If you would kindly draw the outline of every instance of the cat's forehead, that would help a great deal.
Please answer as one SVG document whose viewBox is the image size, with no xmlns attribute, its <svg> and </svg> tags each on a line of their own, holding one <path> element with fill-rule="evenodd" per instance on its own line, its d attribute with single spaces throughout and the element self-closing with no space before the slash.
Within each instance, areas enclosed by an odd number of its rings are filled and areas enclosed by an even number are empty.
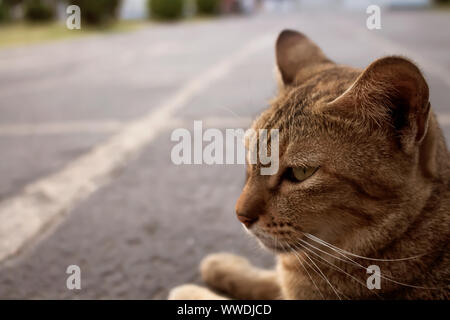
<svg viewBox="0 0 450 320">
<path fill-rule="evenodd" d="M 315 111 L 322 102 L 323 96 L 320 95 L 312 89 L 307 87 L 303 87 L 301 88 L 293 88 L 273 100 L 270 107 L 261 114 L 252 125 L 252 129 L 257 131 L 262 129 L 271 130 L 278 130 L 283 135 L 287 134 L 292 128 L 300 126 L 305 127 L 310 123 L 309 119 L 315 117 Z"/>
<path fill-rule="evenodd" d="M 359 73 L 354 72 L 346 73 L 339 70 L 332 70 L 331 72 L 319 74 L 301 85 L 284 88 L 272 102 L 269 108 L 261 114 L 259 118 L 254 122 L 251 129 L 256 132 L 264 128 L 268 132 L 274 129 L 278 131 L 280 157 L 285 154 L 296 153 L 300 150 L 316 150 L 319 145 L 325 144 L 329 141 L 343 140 L 342 133 L 345 132 L 351 141 L 354 129 L 358 127 L 356 123 L 330 115 L 321 111 L 323 106 L 338 97 L 349 88 Z"/>
<path fill-rule="evenodd" d="M 294 86 L 289 86 L 282 89 L 277 97 L 272 101 L 270 106 L 254 123 L 252 129 L 276 129 L 286 132 L 286 129 L 301 125 L 306 128 L 308 125 L 308 119 L 317 117 L 321 106 L 335 99 L 348 89 L 359 75 L 360 71 L 354 69 L 343 67 L 334 67 L 318 73 L 306 80 L 302 83 Z"/>
</svg>

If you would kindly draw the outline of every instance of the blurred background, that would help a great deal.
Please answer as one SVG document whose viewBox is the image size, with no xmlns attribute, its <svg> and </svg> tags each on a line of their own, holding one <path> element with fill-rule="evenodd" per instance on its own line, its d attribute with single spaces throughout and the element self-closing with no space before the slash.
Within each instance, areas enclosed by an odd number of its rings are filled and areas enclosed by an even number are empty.
<svg viewBox="0 0 450 320">
<path fill-rule="evenodd" d="M 274 74 L 274 44 L 277 34 L 284 28 L 299 29 L 320 45 L 326 54 L 336 62 L 363 68 L 378 57 L 391 54 L 408 56 L 422 68 L 430 87 L 432 104 L 448 140 L 450 136 L 449 92 L 450 88 L 450 1 L 414 0 L 298 0 L 73 0 L 69 1 L 35 0 L 0 0 L 0 299 L 57 299 L 113 298 L 124 299 L 164 299 L 171 287 L 188 282 L 200 283 L 197 263 L 210 252 L 228 251 L 247 256 L 258 266 L 273 266 L 273 258 L 243 231 L 234 214 L 234 205 L 244 183 L 244 167 L 240 165 L 175 165 L 171 160 L 171 132 L 177 128 L 192 129 L 194 120 L 203 120 L 203 128 L 246 128 L 276 93 Z M 81 29 L 70 30 L 66 26 L 66 8 L 72 3 L 81 7 Z M 373 3 L 381 7 L 381 29 L 368 30 L 366 23 L 369 16 L 365 9 Z M 68 265 L 78 265 L 81 271 L 81 290 L 69 290 L 66 286 Z"/>
</svg>

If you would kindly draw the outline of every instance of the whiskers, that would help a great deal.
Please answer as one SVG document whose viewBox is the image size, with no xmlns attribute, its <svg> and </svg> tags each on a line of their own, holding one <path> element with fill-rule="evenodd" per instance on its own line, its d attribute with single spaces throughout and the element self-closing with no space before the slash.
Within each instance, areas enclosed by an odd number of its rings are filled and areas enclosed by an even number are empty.
<svg viewBox="0 0 450 320">
<path fill-rule="evenodd" d="M 372 258 L 359 255 L 352 253 L 337 247 L 315 236 L 308 233 L 304 233 L 304 234 L 307 238 L 332 249 L 338 252 L 341 252 L 347 255 L 355 257 L 366 260 L 385 262 L 389 262 L 402 261 L 411 260 L 419 258 L 427 254 L 427 253 L 422 254 L 410 257 L 401 258 L 393 259 L 384 259 Z"/>
<path fill-rule="evenodd" d="M 331 288 L 340 301 L 342 299 L 341 295 L 347 298 L 346 296 L 338 291 L 329 280 L 320 268 L 306 252 L 302 252 L 309 261 L 302 259 L 297 251 L 298 251 L 298 248 L 294 248 L 288 243 L 285 244 L 289 247 L 291 253 L 295 256 L 300 264 L 306 272 L 312 283 L 319 293 L 324 300 L 325 297 L 306 267 L 305 264 L 313 271 L 323 279 Z"/>
<path fill-rule="evenodd" d="M 296 257 L 300 264 L 306 272 L 311 281 L 323 299 L 325 299 L 324 295 L 323 294 L 315 282 L 313 278 L 308 271 L 308 270 L 303 263 L 302 260 L 296 250 L 294 249 L 287 243 L 287 246 L 291 249 L 291 253 L 293 253 L 295 257 Z M 303 262 L 307 263 L 306 261 Z M 308 264 L 309 266 L 309 263 Z"/>
<path fill-rule="evenodd" d="M 292 246 L 289 246 L 294 254 L 298 257 L 299 256 L 298 249 L 302 250 L 302 252 L 314 265 L 319 271 L 322 277 L 330 286 L 338 297 L 340 298 L 335 289 L 314 261 L 321 263 L 351 278 L 364 287 L 372 293 L 381 298 L 374 290 L 370 290 L 364 282 L 349 273 L 336 265 L 333 261 L 340 261 L 365 270 L 368 268 L 350 257 L 354 257 L 366 260 L 388 262 L 395 262 L 416 259 L 425 255 L 425 254 L 405 258 L 393 259 L 380 259 L 365 257 L 347 251 L 329 243 L 317 237 L 307 233 L 305 233 L 305 238 L 306 237 L 318 245 L 312 244 L 302 239 L 297 239 L 296 245 Z M 380 273 L 380 278 L 392 283 L 402 286 L 418 289 L 435 290 L 442 289 L 444 288 L 433 288 L 413 285 L 401 282 L 386 276 Z M 325 259 L 323 255 L 333 258 L 331 261 Z"/>
<path fill-rule="evenodd" d="M 317 261 L 323 264 L 325 263 L 333 269 L 342 273 L 348 276 L 364 287 L 368 289 L 366 283 L 365 283 L 359 279 L 342 269 L 327 260 L 311 249 L 300 243 L 297 244 L 301 247 L 298 247 L 308 251 L 315 256 L 321 260 Z M 378 298 L 382 299 L 382 297 L 376 292 L 372 290 L 370 292 L 377 296 Z M 325 252 L 319 249 L 318 249 L 319 251 L 323 252 Z"/>
</svg>

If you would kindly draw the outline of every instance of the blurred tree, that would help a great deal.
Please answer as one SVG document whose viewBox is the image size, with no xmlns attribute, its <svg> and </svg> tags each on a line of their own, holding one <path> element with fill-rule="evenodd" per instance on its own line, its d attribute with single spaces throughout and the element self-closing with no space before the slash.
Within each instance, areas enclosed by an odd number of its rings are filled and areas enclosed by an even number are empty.
<svg viewBox="0 0 450 320">
<path fill-rule="evenodd" d="M 0 1 L 4 4 L 8 6 L 13 6 L 24 3 L 24 0 L 2 0 L 4 1 Z"/>
<path fill-rule="evenodd" d="M 7 21 L 9 18 L 9 7 L 3 2 L 5 1 L 0 0 L 0 23 Z"/>
<path fill-rule="evenodd" d="M 117 18 L 118 12 L 120 6 L 121 0 L 66 0 L 68 4 L 77 5 L 81 8 L 81 15 L 82 23 L 86 23 L 92 25 L 103 25 L 109 23 L 113 20 Z"/>
<path fill-rule="evenodd" d="M 196 0 L 197 12 L 200 14 L 206 14 L 208 15 L 215 14 L 219 13 L 219 9 L 221 1 L 219 0 Z"/>
<path fill-rule="evenodd" d="M 24 4 L 24 15 L 27 20 L 35 22 L 47 21 L 51 20 L 56 16 L 55 3 L 51 1 L 39 0 L 26 0 Z"/>
<path fill-rule="evenodd" d="M 25 1 L 26 0 L 0 0 L 0 4 L 3 8 L 3 14 L 5 14 L 4 19 L 6 16 L 6 20 L 14 20 L 19 18 L 23 18 L 22 4 L 23 5 Z M 2 19 L 1 17 L 0 20 Z"/>
<path fill-rule="evenodd" d="M 153 17 L 159 19 L 176 19 L 182 17 L 184 10 L 184 0 L 148 0 L 148 5 L 150 13 L 150 17 Z"/>
</svg>

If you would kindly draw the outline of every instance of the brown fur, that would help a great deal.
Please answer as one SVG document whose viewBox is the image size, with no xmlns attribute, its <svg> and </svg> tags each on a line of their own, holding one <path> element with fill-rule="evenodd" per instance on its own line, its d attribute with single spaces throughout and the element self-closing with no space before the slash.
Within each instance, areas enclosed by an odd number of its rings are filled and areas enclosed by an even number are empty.
<svg viewBox="0 0 450 320">
<path fill-rule="evenodd" d="M 268 109 L 253 123 L 253 128 L 280 129 L 280 164 L 278 174 L 271 176 L 259 175 L 258 165 L 247 165 L 247 181 L 235 208 L 239 217 L 265 246 L 278 253 L 277 270 L 269 271 L 254 268 L 243 258 L 227 254 L 217 254 L 207 257 L 200 266 L 203 279 L 212 288 L 238 299 L 338 299 L 449 299 L 450 259 L 448 248 L 450 229 L 450 159 L 443 135 L 428 100 L 428 86 L 420 71 L 412 62 L 400 57 L 388 57 L 377 60 L 363 71 L 333 63 L 305 35 L 292 31 L 283 31 L 278 38 L 276 47 L 277 61 L 283 83 L 279 95 Z M 175 288 L 170 295 L 172 299 L 200 297 L 205 299 L 224 298 L 197 286 Z M 287 168 L 305 166 L 320 168 L 310 178 L 300 183 L 288 181 L 285 176 Z M 381 268 L 381 289 L 368 290 L 366 267 L 375 264 Z M 373 260 L 340 254 L 306 237 L 305 232 L 347 251 Z M 379 261 L 374 259 L 391 260 L 412 257 L 398 261 Z"/>
</svg>

